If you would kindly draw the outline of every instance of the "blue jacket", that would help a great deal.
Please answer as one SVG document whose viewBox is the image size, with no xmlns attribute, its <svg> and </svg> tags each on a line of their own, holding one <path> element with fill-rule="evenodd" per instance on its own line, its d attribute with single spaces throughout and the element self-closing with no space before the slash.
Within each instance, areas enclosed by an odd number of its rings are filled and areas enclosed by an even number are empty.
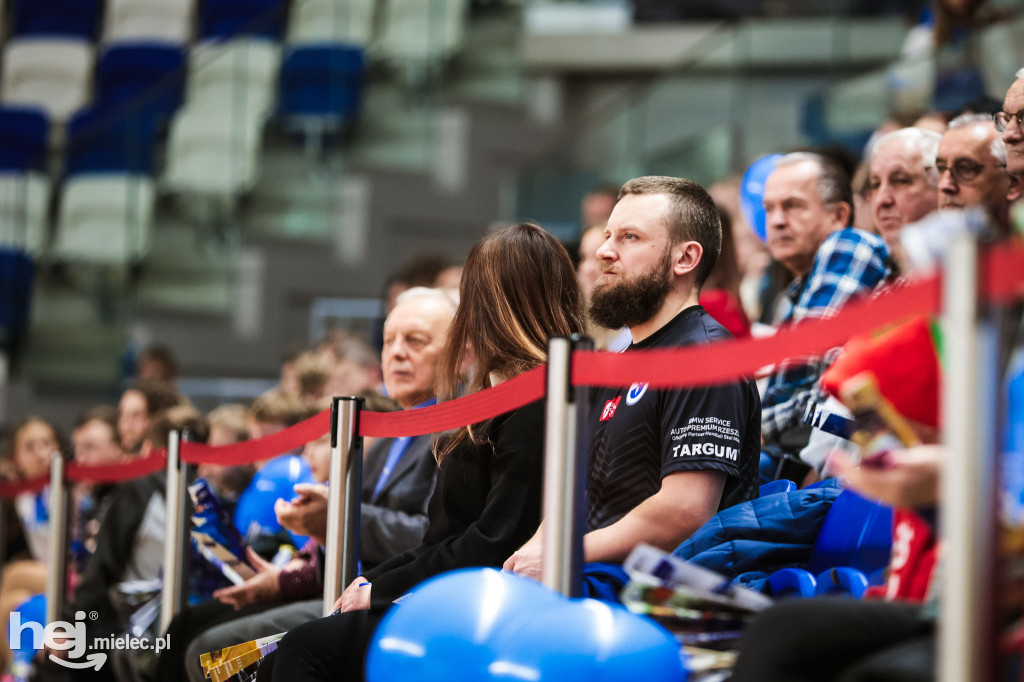
<svg viewBox="0 0 1024 682">
<path fill-rule="evenodd" d="M 786 567 L 806 568 L 821 525 L 833 502 L 843 490 L 833 481 L 829 481 L 819 487 L 775 494 L 738 504 L 719 512 L 674 551 L 674 555 L 720 573 L 735 583 L 763 592 L 769 574 Z M 620 565 L 593 562 L 584 567 L 584 595 L 613 602 L 629 578 Z"/>
<path fill-rule="evenodd" d="M 776 570 L 789 567 L 806 568 L 820 528 L 833 502 L 843 489 L 831 482 L 818 487 L 771 495 L 733 506 L 718 513 L 675 550 L 674 555 L 720 573 L 734 582 L 754 589 L 763 589 L 767 577 Z"/>
</svg>

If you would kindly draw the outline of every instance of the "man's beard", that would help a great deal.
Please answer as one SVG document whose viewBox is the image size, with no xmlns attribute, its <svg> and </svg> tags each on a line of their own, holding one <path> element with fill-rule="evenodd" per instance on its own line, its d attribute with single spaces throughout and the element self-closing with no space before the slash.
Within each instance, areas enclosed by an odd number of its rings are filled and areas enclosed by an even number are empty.
<svg viewBox="0 0 1024 682">
<path fill-rule="evenodd" d="M 660 261 L 647 271 L 631 279 L 624 279 L 616 284 L 608 283 L 596 286 L 592 291 L 589 312 L 591 320 L 598 325 L 611 329 L 618 329 L 624 327 L 635 327 L 652 319 L 666 300 L 671 287 L 669 275 L 671 260 L 670 252 L 667 248 Z"/>
</svg>

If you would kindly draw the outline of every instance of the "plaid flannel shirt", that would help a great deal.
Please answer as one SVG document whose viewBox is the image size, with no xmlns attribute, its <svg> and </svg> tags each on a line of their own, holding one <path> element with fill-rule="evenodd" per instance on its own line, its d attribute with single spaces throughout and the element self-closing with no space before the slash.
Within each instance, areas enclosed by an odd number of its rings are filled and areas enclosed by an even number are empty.
<svg viewBox="0 0 1024 682">
<path fill-rule="evenodd" d="M 798 324 L 805 320 L 830 317 L 854 297 L 870 292 L 885 280 L 889 273 L 887 248 L 881 237 L 853 228 L 845 228 L 828 236 L 818 249 L 811 270 L 791 284 L 785 292 L 793 306 L 782 321 L 782 325 Z M 807 408 L 813 402 L 820 376 L 836 357 L 841 349 L 836 347 L 822 356 L 803 356 L 789 358 L 779 363 L 770 378 L 762 401 L 762 435 L 766 444 L 775 444 L 782 433 L 802 423 Z"/>
</svg>

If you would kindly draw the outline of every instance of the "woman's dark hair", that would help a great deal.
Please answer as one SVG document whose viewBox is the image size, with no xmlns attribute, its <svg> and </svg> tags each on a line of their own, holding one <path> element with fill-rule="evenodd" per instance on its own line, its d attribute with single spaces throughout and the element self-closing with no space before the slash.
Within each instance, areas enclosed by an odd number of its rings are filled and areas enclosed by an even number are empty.
<svg viewBox="0 0 1024 682">
<path fill-rule="evenodd" d="M 441 400 L 449 400 L 490 387 L 492 372 L 506 380 L 545 363 L 548 341 L 552 337 L 582 333 L 584 328 L 579 287 L 568 251 L 553 237 L 536 224 L 522 223 L 500 229 L 487 235 L 474 246 L 467 260 L 460 286 L 460 304 L 450 327 L 438 361 L 438 395 Z M 456 431 L 438 446 L 438 460 L 442 459 L 467 437 L 476 441 L 471 426 Z M 468 365 L 471 369 L 470 377 L 463 376 L 461 370 Z"/>
</svg>

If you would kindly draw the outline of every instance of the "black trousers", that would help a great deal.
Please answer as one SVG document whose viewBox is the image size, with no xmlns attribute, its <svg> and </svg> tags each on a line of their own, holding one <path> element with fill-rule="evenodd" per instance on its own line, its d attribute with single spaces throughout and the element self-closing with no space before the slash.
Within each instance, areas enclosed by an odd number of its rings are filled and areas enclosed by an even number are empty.
<svg viewBox="0 0 1024 682">
<path fill-rule="evenodd" d="M 257 682 L 299 682 L 315 680 L 329 680 L 360 681 L 364 679 L 366 653 L 371 638 L 385 611 L 369 611 L 363 610 L 336 614 L 312 621 L 293 629 L 279 642 L 277 650 L 263 659 L 259 668 Z"/>
<path fill-rule="evenodd" d="M 247 605 L 238 610 L 215 599 L 192 606 L 186 607 L 173 618 L 167 629 L 170 645 L 160 656 L 155 678 L 155 682 L 180 682 L 187 679 L 184 657 L 189 644 L 196 637 L 208 629 L 235 619 L 263 612 L 282 604 L 278 601 Z"/>
<path fill-rule="evenodd" d="M 745 638 L 730 682 L 778 681 L 795 682 L 924 682 L 933 680 L 935 660 L 934 628 L 932 623 L 922 620 L 917 606 L 876 601 L 863 601 L 846 598 L 815 598 L 782 601 L 768 609 L 755 620 Z"/>
</svg>

